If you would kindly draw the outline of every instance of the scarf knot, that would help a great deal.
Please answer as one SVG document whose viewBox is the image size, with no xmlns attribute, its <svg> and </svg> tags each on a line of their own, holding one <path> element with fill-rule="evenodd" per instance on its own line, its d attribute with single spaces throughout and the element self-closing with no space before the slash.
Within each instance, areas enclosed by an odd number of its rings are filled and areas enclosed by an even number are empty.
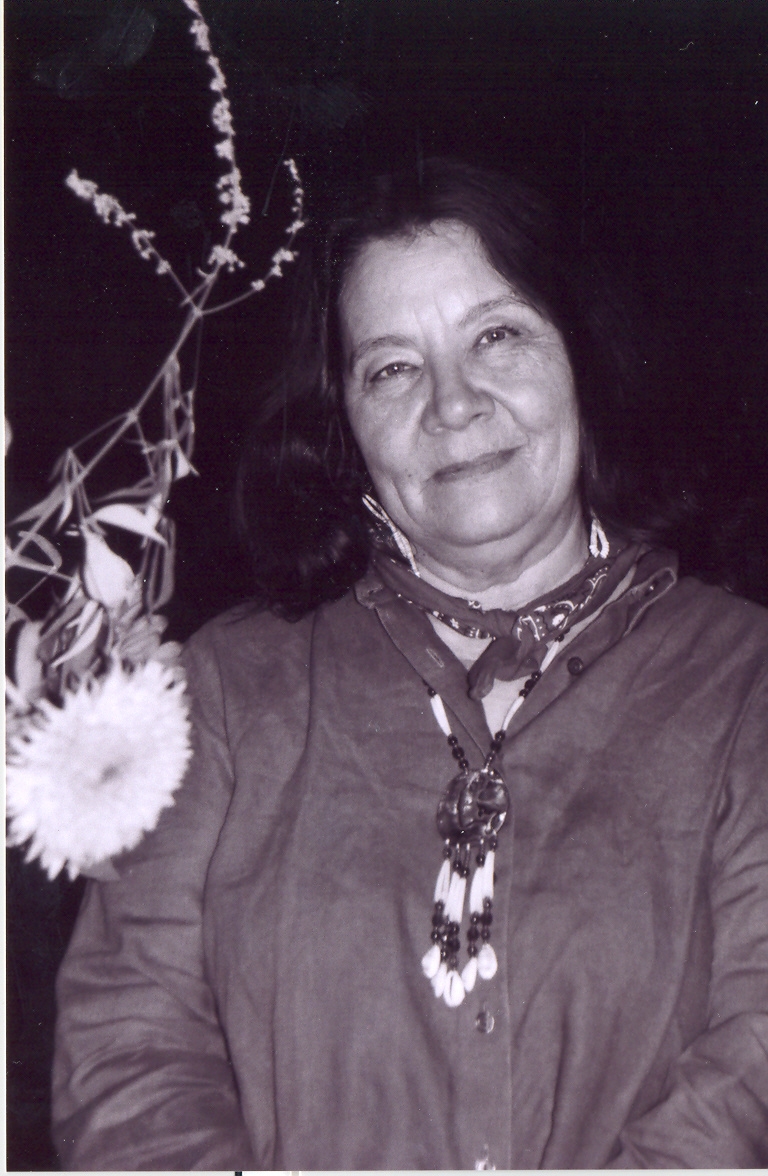
<svg viewBox="0 0 768 1176">
<path fill-rule="evenodd" d="M 384 549 L 377 547 L 374 552 L 374 565 L 383 582 L 402 600 L 465 636 L 490 639 L 490 643 L 468 671 L 469 696 L 480 701 L 490 692 L 496 680 L 510 681 L 538 670 L 549 643 L 562 638 L 574 624 L 594 614 L 611 596 L 638 558 L 640 544 L 629 544 L 621 549 L 618 539 L 612 539 L 609 554 L 605 557 L 591 555 L 578 573 L 552 591 L 537 598 L 519 610 L 492 609 L 485 611 L 465 599 L 448 595 L 414 574 L 400 561 Z"/>
</svg>

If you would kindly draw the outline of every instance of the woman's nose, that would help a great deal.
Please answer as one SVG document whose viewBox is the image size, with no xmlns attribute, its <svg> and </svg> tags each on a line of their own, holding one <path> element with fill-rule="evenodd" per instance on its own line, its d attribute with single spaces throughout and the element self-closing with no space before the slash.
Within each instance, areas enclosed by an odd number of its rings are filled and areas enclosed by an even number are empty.
<svg viewBox="0 0 768 1176">
<path fill-rule="evenodd" d="M 447 429 L 458 430 L 464 429 L 476 418 L 491 415 L 493 411 L 493 398 L 459 366 L 444 365 L 430 374 L 430 393 L 423 417 L 423 426 L 429 432 Z"/>
</svg>

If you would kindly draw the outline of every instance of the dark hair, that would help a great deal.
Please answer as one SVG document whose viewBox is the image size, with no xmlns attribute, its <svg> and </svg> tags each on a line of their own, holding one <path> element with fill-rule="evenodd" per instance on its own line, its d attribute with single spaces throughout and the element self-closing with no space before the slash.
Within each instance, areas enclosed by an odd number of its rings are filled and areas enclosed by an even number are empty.
<svg viewBox="0 0 768 1176">
<path fill-rule="evenodd" d="M 558 328 L 564 338 L 574 375 L 582 426 L 581 494 L 586 514 L 593 510 L 605 524 L 630 538 L 658 538 L 675 518 L 675 503 L 650 473 L 654 441 L 642 400 L 641 366 L 621 303 L 612 295 L 599 262 L 582 255 L 577 236 L 545 196 L 513 179 L 451 160 L 433 159 L 410 172 L 380 178 L 304 239 L 291 297 L 294 308 L 289 351 L 281 373 L 266 391 L 239 470 L 235 517 L 251 557 L 259 601 L 291 619 L 344 594 L 367 568 L 369 537 L 361 496 L 370 483 L 344 412 L 338 302 L 346 272 L 367 241 L 415 234 L 437 221 L 456 220 L 476 231 L 494 268 Z"/>
</svg>

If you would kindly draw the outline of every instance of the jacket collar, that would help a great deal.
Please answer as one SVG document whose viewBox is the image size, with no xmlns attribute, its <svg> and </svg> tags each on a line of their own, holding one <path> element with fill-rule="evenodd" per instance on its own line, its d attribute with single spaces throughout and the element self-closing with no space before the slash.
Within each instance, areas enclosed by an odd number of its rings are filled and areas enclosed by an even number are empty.
<svg viewBox="0 0 768 1176">
<path fill-rule="evenodd" d="M 401 599 L 394 590 L 385 585 L 373 566 L 354 587 L 355 598 L 364 607 L 375 611 L 391 640 L 426 684 L 438 692 L 480 750 L 485 753 L 490 735 L 481 702 L 469 698 L 466 669 L 439 637 L 423 612 Z M 585 669 L 637 626 L 643 617 L 677 582 L 678 556 L 665 548 L 643 548 L 638 556 L 631 582 L 619 597 L 613 600 L 568 643 L 556 658 L 514 720 L 509 733 L 521 729 L 548 706 L 568 684 L 568 674 L 562 672 L 562 663 L 577 654 Z"/>
</svg>

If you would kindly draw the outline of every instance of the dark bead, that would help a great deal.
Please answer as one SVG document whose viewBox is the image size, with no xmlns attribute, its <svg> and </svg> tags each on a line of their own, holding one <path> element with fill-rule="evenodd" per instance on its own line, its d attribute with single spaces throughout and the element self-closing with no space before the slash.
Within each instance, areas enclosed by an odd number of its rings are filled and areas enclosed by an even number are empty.
<svg viewBox="0 0 768 1176">
<path fill-rule="evenodd" d="M 489 841 L 489 848 L 491 851 L 495 851 L 498 845 L 498 841 L 496 836 L 492 836 Z"/>
<path fill-rule="evenodd" d="M 494 739 L 500 743 L 504 741 L 506 736 L 506 732 L 504 730 L 500 730 L 494 734 Z"/>
<path fill-rule="evenodd" d="M 584 664 L 580 657 L 575 656 L 568 659 L 567 664 L 568 672 L 573 676 L 578 676 L 583 672 Z"/>
<path fill-rule="evenodd" d="M 474 924 L 478 923 L 480 920 L 480 914 L 477 912 L 472 912 L 471 917 L 471 923 Z"/>
<path fill-rule="evenodd" d="M 435 902 L 435 911 L 439 913 L 443 912 L 444 908 L 444 903 L 439 900 Z"/>
<path fill-rule="evenodd" d="M 442 914 L 436 912 L 432 917 L 432 923 L 433 927 L 438 927 L 442 926 L 444 920 Z"/>
<path fill-rule="evenodd" d="M 427 686 L 427 691 L 430 698 L 434 697 L 437 695 L 437 691 L 433 688 L 431 686 Z"/>
<path fill-rule="evenodd" d="M 490 911 L 492 907 L 492 900 L 487 897 L 483 899 L 483 908 L 484 912 Z"/>
<path fill-rule="evenodd" d="M 471 943 L 468 947 L 468 953 L 470 957 L 475 957 L 478 953 L 478 949 L 475 943 Z"/>
<path fill-rule="evenodd" d="M 452 734 L 447 737 L 447 741 L 451 747 L 458 745 L 458 741 L 457 737 L 453 734 Z"/>
<path fill-rule="evenodd" d="M 451 937 L 447 942 L 447 946 L 449 951 L 454 955 L 460 951 L 461 945 L 460 939 L 457 937 Z"/>
<path fill-rule="evenodd" d="M 441 950 L 440 957 L 443 962 L 447 960 L 448 953 L 444 944 Z"/>
<path fill-rule="evenodd" d="M 531 675 L 530 680 L 533 684 L 539 681 L 543 673 L 539 670 L 535 670 Z"/>
<path fill-rule="evenodd" d="M 491 937 L 491 933 L 490 928 L 483 926 L 481 933 L 481 937 L 484 943 L 485 942 L 489 941 Z"/>
<path fill-rule="evenodd" d="M 463 758 L 459 760 L 459 765 L 462 770 L 465 771 L 469 769 L 469 762 L 465 759 L 467 758 Z"/>
<path fill-rule="evenodd" d="M 493 1014 L 483 1008 L 477 1015 L 476 1020 L 476 1027 L 478 1031 L 487 1034 L 493 1032 L 495 1021 Z"/>
<path fill-rule="evenodd" d="M 453 936 L 458 935 L 459 931 L 459 922 L 451 922 L 447 924 L 447 930 L 449 934 Z"/>
<path fill-rule="evenodd" d="M 519 695 L 525 699 L 530 692 L 530 690 L 527 685 L 520 689 Z"/>
<path fill-rule="evenodd" d="M 493 921 L 493 914 L 489 911 L 484 911 L 484 912 L 481 918 L 481 921 L 484 926 L 490 926 Z"/>
<path fill-rule="evenodd" d="M 445 843 L 443 851 L 443 856 L 447 859 L 451 857 L 452 853 L 452 848 L 450 843 Z"/>
<path fill-rule="evenodd" d="M 478 853 L 476 858 L 476 862 L 478 866 L 483 866 L 485 862 L 486 858 L 484 853 Z"/>
<path fill-rule="evenodd" d="M 437 930 L 432 930 L 430 938 L 432 943 L 436 943 L 440 942 L 441 938 L 441 933 Z"/>
<path fill-rule="evenodd" d="M 467 934 L 467 938 L 470 943 L 475 942 L 479 937 L 480 933 L 476 925 L 471 925 L 468 929 Z"/>
</svg>

